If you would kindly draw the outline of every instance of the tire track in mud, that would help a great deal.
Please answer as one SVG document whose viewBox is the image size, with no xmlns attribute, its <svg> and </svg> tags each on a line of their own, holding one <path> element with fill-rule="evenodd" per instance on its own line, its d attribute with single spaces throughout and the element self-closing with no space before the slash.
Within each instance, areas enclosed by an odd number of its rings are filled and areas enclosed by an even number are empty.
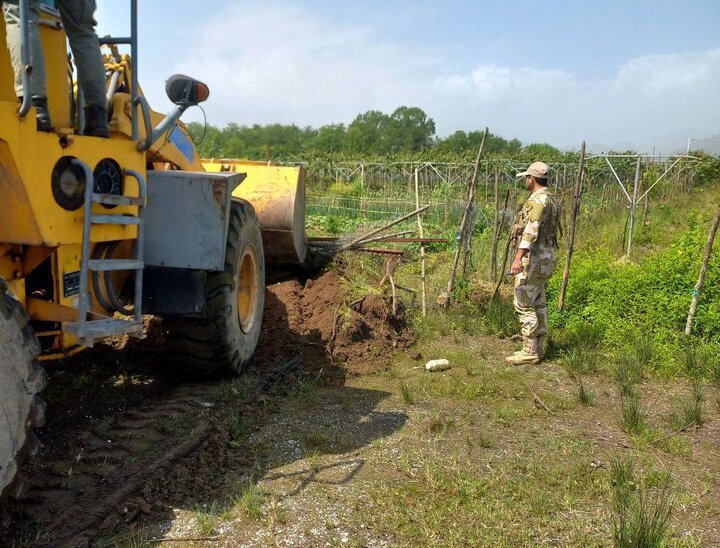
<svg viewBox="0 0 720 548">
<path fill-rule="evenodd" d="M 183 460 L 201 450 L 209 450 L 211 441 L 219 468 L 224 465 L 222 445 L 226 445 L 228 436 L 221 415 L 209 403 L 216 385 L 178 387 L 160 398 L 146 401 L 119 414 L 107 417 L 68 435 L 75 440 L 61 455 L 47 455 L 48 459 L 36 466 L 29 495 L 21 506 L 25 514 L 42 525 L 43 537 L 38 541 L 38 545 L 85 546 L 102 534 L 110 532 L 119 524 L 132 522 L 141 514 L 160 516 L 165 513 L 165 498 L 184 498 L 194 484 L 191 477 L 173 473 Z M 195 472 L 206 478 L 214 471 L 199 467 Z"/>
</svg>

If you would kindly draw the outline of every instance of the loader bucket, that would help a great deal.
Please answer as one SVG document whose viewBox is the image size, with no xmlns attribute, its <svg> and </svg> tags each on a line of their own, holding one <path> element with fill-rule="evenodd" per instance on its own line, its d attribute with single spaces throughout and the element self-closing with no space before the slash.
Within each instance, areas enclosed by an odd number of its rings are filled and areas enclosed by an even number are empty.
<svg viewBox="0 0 720 548">
<path fill-rule="evenodd" d="M 247 173 L 247 178 L 233 191 L 233 197 L 243 199 L 251 203 L 260 222 L 266 263 L 281 265 L 302 264 L 305 260 L 307 245 L 305 229 L 305 170 L 301 167 L 283 167 L 260 162 L 229 160 L 203 160 L 203 166 L 207 172 L 234 172 Z"/>
</svg>

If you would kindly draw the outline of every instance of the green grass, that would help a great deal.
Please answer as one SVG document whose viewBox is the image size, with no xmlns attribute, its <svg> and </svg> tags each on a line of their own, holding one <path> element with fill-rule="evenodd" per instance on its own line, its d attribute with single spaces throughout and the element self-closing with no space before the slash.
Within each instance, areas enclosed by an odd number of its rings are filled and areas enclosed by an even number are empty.
<svg viewBox="0 0 720 548">
<path fill-rule="evenodd" d="M 614 375 L 621 392 L 625 396 L 632 396 L 635 390 L 635 386 L 642 381 L 645 375 L 645 371 L 641 362 L 635 358 L 637 357 L 625 355 L 621 356 L 615 370 Z"/>
<path fill-rule="evenodd" d="M 612 519 L 613 543 L 616 548 L 661 548 L 667 545 L 669 533 L 669 522 L 672 511 L 672 504 L 669 494 L 670 477 L 666 472 L 655 474 L 643 482 L 636 480 L 633 462 L 629 459 L 616 459 L 611 462 L 610 479 L 612 502 Z"/>
<path fill-rule="evenodd" d="M 221 516 L 222 512 L 216 502 L 209 505 L 204 505 L 196 509 L 193 515 L 195 523 L 198 533 L 202 536 L 208 536 L 214 534 L 216 527 L 221 523 Z"/>
<path fill-rule="evenodd" d="M 538 452 L 501 460 L 488 469 L 441 455 L 421 454 L 412 455 L 401 469 L 399 477 L 373 484 L 369 489 L 371 504 L 362 515 L 377 530 L 392 532 L 398 546 L 528 546 L 551 541 L 566 545 L 596 545 L 597 540 L 590 542 L 598 525 L 587 513 L 567 515 L 568 510 L 582 505 L 586 497 L 598 495 L 603 488 L 587 470 L 564 460 L 576 450 L 564 440 L 559 445 L 566 455 L 560 459 L 558 453 Z"/>
<path fill-rule="evenodd" d="M 400 382 L 399 386 L 401 395 L 404 402 L 409 405 L 413 405 L 415 402 L 415 398 L 413 392 L 410 388 L 406 382 Z"/>
<path fill-rule="evenodd" d="M 594 396 L 592 392 L 586 387 L 582 380 L 578 380 L 578 400 L 582 405 L 587 407 L 592 405 L 594 401 Z"/>
<path fill-rule="evenodd" d="M 222 382 L 215 393 L 215 399 L 221 402 L 246 402 L 251 396 L 256 388 L 252 380 L 245 376 Z"/>
<path fill-rule="evenodd" d="M 671 425 L 676 429 L 685 428 L 691 426 L 702 427 L 705 421 L 704 417 L 703 406 L 704 395 L 702 386 L 694 382 L 691 393 L 682 403 L 679 412 L 672 414 L 670 418 Z"/>
<path fill-rule="evenodd" d="M 251 420 L 241 415 L 233 413 L 229 416 L 227 424 L 230 438 L 229 444 L 234 447 L 239 447 L 243 445 L 253 428 L 253 424 Z"/>
<path fill-rule="evenodd" d="M 570 371 L 575 374 L 585 374 L 598 372 L 598 351 L 581 345 L 577 345 L 567 350 L 563 358 L 563 362 Z"/>
<path fill-rule="evenodd" d="M 647 413 L 643 408 L 638 394 L 635 392 L 630 395 L 625 395 L 621 397 L 621 427 L 626 433 L 635 435 L 641 434 L 647 431 Z"/>
<path fill-rule="evenodd" d="M 257 485 L 248 481 L 243 484 L 239 493 L 233 497 L 232 501 L 233 507 L 238 509 L 248 516 L 254 519 L 258 519 L 262 517 L 262 511 L 268 495 L 258 489 Z"/>
</svg>

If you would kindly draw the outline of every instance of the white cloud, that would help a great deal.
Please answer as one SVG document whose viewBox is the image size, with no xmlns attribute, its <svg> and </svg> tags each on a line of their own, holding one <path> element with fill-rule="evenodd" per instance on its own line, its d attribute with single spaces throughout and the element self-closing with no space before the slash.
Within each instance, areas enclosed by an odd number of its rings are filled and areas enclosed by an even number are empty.
<svg viewBox="0 0 720 548">
<path fill-rule="evenodd" d="M 623 142 L 648 149 L 654 144 L 681 145 L 688 135 L 700 137 L 717 134 L 720 127 L 720 49 L 681 54 L 644 56 L 624 63 L 611 78 L 589 79 L 564 71 L 528 67 L 478 66 L 467 73 L 448 73 L 446 67 L 450 65 L 443 52 L 411 48 L 364 25 L 344 25 L 294 4 L 243 3 L 197 24 L 203 29 L 203 37 L 176 65 L 174 69 L 204 79 L 211 87 L 211 97 L 206 107 L 211 123 L 290 123 L 316 125 L 351 120 L 356 114 L 373 108 L 389 112 L 399 105 L 418 105 L 434 118 L 440 135 L 458 129 L 473 130 L 489 125 L 493 132 L 527 141 L 545 141 L 564 146 L 576 146 L 581 139 L 612 144 Z"/>
</svg>

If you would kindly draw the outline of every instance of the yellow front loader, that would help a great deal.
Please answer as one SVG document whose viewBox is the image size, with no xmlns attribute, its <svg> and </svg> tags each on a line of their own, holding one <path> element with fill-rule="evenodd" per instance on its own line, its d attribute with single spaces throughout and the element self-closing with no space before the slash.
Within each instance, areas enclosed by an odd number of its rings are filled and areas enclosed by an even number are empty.
<svg viewBox="0 0 720 548">
<path fill-rule="evenodd" d="M 136 0 L 131 0 L 131 32 L 128 38 L 103 38 L 110 134 L 109 139 L 82 135 L 82 99 L 76 88 L 59 14 L 52 8 L 42 7 L 40 31 L 46 66 L 49 110 L 55 127 L 51 133 L 37 132 L 34 109 L 18 103 L 13 88 L 13 71 L 5 48 L 0 48 L 0 424 L 0 504 L 6 496 L 21 497 L 24 484 L 18 472 L 21 461 L 37 451 L 37 439 L 31 430 L 44 422 L 44 406 L 38 395 L 46 382 L 41 363 L 70 355 L 108 336 L 143 334 L 143 314 L 162 315 L 171 362 L 198 376 L 238 374 L 254 352 L 262 321 L 266 263 L 302 263 L 305 257 L 304 170 L 249 162 L 201 161 L 180 114 L 208 97 L 207 86 L 187 76 L 175 75 L 165 83 L 169 99 L 175 106 L 167 116 L 152 112 L 137 81 Z M 20 1 L 22 25 L 28 25 L 26 0 Z M 31 96 L 30 82 L 25 78 L 24 97 Z M 120 55 L 118 46 L 129 47 L 131 55 Z M 4 24 L 0 22 L 0 42 L 5 43 Z M 26 71 L 31 70 L 31 59 L 24 58 Z"/>
</svg>

